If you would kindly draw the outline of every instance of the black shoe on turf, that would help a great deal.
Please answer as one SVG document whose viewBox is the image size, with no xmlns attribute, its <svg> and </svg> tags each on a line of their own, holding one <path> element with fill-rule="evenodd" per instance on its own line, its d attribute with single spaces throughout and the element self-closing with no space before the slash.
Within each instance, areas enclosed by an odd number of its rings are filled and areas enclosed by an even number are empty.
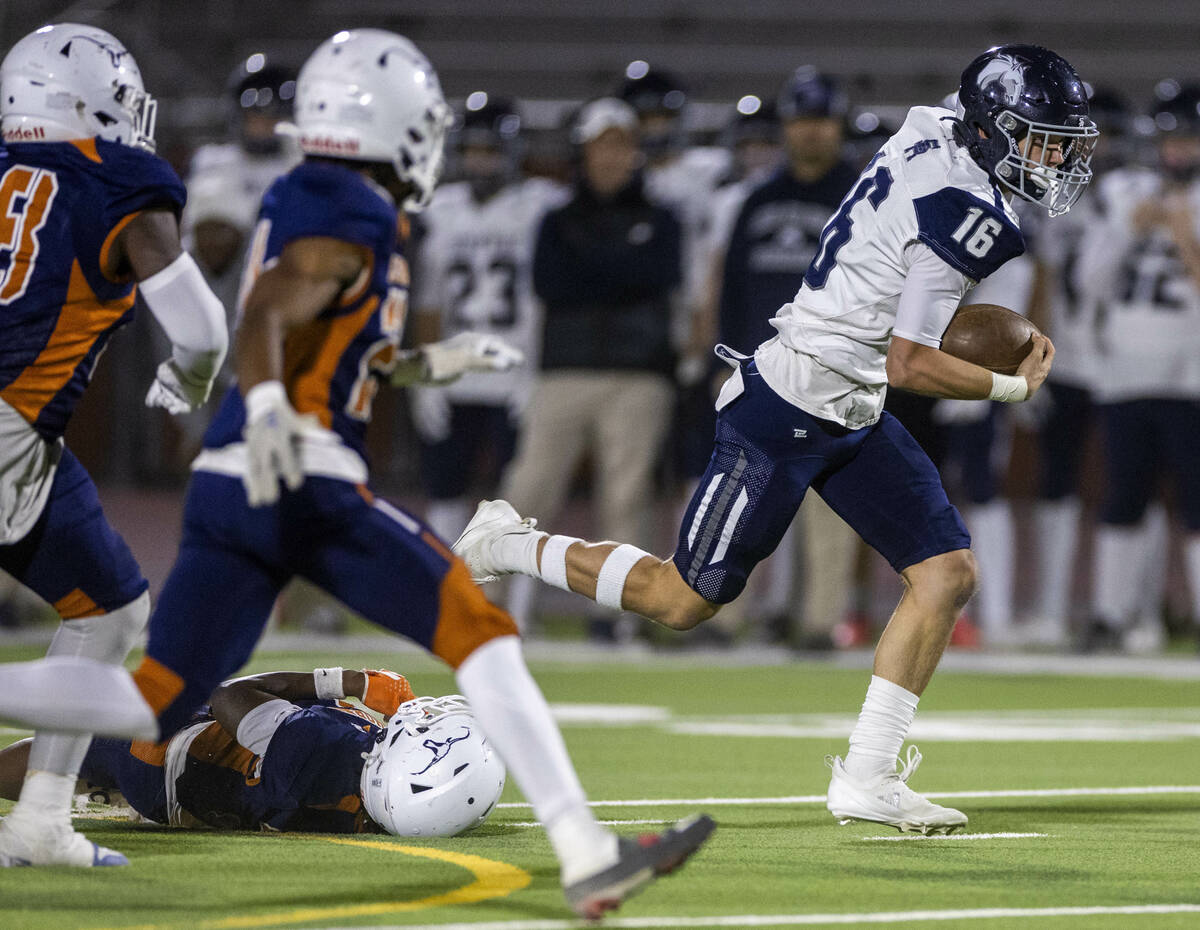
<svg viewBox="0 0 1200 930">
<path fill-rule="evenodd" d="M 569 906 L 580 916 L 590 920 L 598 920 L 608 911 L 613 910 L 655 878 L 671 872 L 683 864 L 707 839 L 715 828 L 715 822 L 705 814 L 678 822 L 660 834 L 647 834 L 634 838 L 618 837 L 618 861 L 601 871 L 564 887 L 564 892 Z"/>
</svg>

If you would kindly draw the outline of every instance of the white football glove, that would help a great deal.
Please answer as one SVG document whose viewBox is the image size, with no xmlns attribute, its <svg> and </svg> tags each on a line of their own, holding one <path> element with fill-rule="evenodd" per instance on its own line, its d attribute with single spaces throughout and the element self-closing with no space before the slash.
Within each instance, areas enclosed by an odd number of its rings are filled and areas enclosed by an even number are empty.
<svg viewBox="0 0 1200 930">
<path fill-rule="evenodd" d="M 245 396 L 246 422 L 243 430 L 248 460 L 246 473 L 243 478 L 249 505 L 254 507 L 274 504 L 278 500 L 280 478 L 285 482 L 289 490 L 297 490 L 305 479 L 301 468 L 299 444 L 303 420 L 289 404 L 283 385 L 277 381 L 266 381 L 254 386 Z"/>
<path fill-rule="evenodd" d="M 525 354 L 496 335 L 471 332 L 462 332 L 446 340 L 421 346 L 419 350 L 425 364 L 424 384 L 444 384 L 452 382 L 467 372 L 507 371 L 523 363 Z"/>
<path fill-rule="evenodd" d="M 149 388 L 145 398 L 145 406 L 150 407 L 160 407 L 173 415 L 186 414 L 203 405 L 208 399 L 213 382 L 206 379 L 199 379 L 180 368 L 172 357 L 159 364 L 156 373 L 156 379 Z"/>
</svg>

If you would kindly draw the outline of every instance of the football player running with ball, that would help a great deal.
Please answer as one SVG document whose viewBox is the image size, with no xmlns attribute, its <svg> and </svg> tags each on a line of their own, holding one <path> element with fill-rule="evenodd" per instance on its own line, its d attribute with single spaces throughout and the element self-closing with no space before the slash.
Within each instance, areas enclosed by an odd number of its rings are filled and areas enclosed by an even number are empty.
<svg viewBox="0 0 1200 930">
<path fill-rule="evenodd" d="M 940 339 L 966 290 L 1025 249 L 1010 199 L 1017 196 L 1058 215 L 1071 207 L 1091 178 L 1089 162 L 1098 132 L 1089 118 L 1085 87 L 1066 60 L 1041 47 L 1012 45 L 992 48 L 970 64 L 962 75 L 956 113 L 919 106 L 870 162 L 825 229 L 800 291 L 771 321 L 778 333 L 748 358 L 720 345 L 717 353 L 735 368 L 717 400 L 718 422 L 714 454 L 685 515 L 673 559 L 661 560 L 626 544 L 595 543 L 539 532 L 503 501 L 484 502 L 455 546 L 478 580 L 517 571 L 679 630 L 693 629 L 739 595 L 753 567 L 775 549 L 810 486 L 902 575 L 905 591 L 878 645 L 871 683 L 845 759 L 833 758 L 827 805 L 834 817 L 878 822 L 925 833 L 955 830 L 968 821 L 962 812 L 933 804 L 906 786 L 921 757 L 912 746 L 899 773 L 897 759 L 918 702 L 947 644 L 957 616 L 976 588 L 976 565 L 966 527 L 944 493 L 937 470 L 913 439 L 882 407 L 887 384 L 937 397 L 1020 402 L 1035 394 L 1048 375 L 1054 350 L 1042 335 L 1014 376 L 1001 375 L 941 352 Z"/>
<path fill-rule="evenodd" d="M 224 309 L 180 244 L 179 215 L 187 194 L 168 163 L 154 154 L 155 101 L 145 92 L 136 61 L 115 37 L 95 27 L 66 23 L 43 27 L 19 40 L 0 63 L 0 349 L 0 567 L 52 605 L 63 620 L 47 652 L 52 657 L 85 657 L 117 672 L 151 612 L 147 584 L 127 545 L 106 521 L 92 480 L 64 443 L 63 433 L 111 334 L 131 318 L 137 291 L 173 345 L 172 357 L 160 365 L 145 402 L 179 415 L 205 403 L 228 344 Z M 79 720 L 52 716 L 34 738 L 19 802 L 0 827 L 0 866 L 61 865 L 81 867 L 125 865 L 126 857 L 90 842 L 70 826 L 71 793 L 90 740 Z M 72 732 L 49 732 L 64 721 Z"/>
<path fill-rule="evenodd" d="M 548 705 L 524 664 L 515 623 L 472 583 L 468 569 L 421 521 L 373 496 L 365 484 L 364 435 L 378 383 L 446 382 L 469 371 L 507 369 L 520 357 L 497 338 L 467 333 L 405 353 L 399 349 L 409 275 L 402 252 L 404 210 L 426 206 L 440 173 L 449 112 L 432 66 L 409 40 L 387 31 L 363 29 L 338 33 L 313 52 L 298 78 L 295 131 L 306 160 L 266 192 L 252 246 L 236 347 L 236 378 L 209 430 L 187 494 L 181 550 L 151 620 L 147 656 L 133 677 L 116 667 L 63 659 L 0 667 L 0 715 L 39 725 L 56 712 L 79 728 L 110 735 L 161 740 L 180 730 L 220 681 L 247 661 L 281 589 L 295 576 L 304 577 L 364 616 L 419 643 L 451 665 L 478 722 L 544 824 L 557 857 L 567 901 L 581 916 L 596 918 L 657 876 L 673 870 L 703 843 L 714 824 L 703 816 L 636 841 L 619 837 L 595 822 Z"/>
</svg>

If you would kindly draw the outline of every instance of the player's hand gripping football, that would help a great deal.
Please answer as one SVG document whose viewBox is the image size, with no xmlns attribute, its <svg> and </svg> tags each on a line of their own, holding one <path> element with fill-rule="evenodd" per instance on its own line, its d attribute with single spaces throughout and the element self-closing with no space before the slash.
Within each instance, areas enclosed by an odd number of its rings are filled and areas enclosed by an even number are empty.
<svg viewBox="0 0 1200 930">
<path fill-rule="evenodd" d="M 414 699 L 416 696 L 405 676 L 386 670 L 363 670 L 366 681 L 362 702 L 365 706 L 389 718 L 396 712 L 401 704 Z"/>
<path fill-rule="evenodd" d="M 303 482 L 299 445 L 304 420 L 290 406 L 283 385 L 277 381 L 267 381 L 255 385 L 245 395 L 246 423 L 242 433 L 246 443 L 248 463 L 243 479 L 249 504 L 253 507 L 275 504 L 279 496 L 279 483 L 282 478 L 289 490 L 297 490 Z"/>
<path fill-rule="evenodd" d="M 212 384 L 210 380 L 196 378 L 179 367 L 172 357 L 164 361 L 158 367 L 155 380 L 150 387 L 145 398 L 145 406 L 150 407 L 160 407 L 173 415 L 182 415 L 202 406 L 208 399 Z"/>
<path fill-rule="evenodd" d="M 1033 341 L 1033 348 L 1017 368 L 1016 374 L 1025 377 L 1028 387 L 1026 400 L 1033 397 L 1046 379 L 1050 370 L 1055 352 L 1054 346 L 1049 338 L 1039 333 L 1034 333 L 1031 337 Z"/>
<path fill-rule="evenodd" d="M 433 384 L 445 384 L 453 381 L 468 372 L 507 371 L 523 363 L 525 358 L 521 351 L 497 336 L 483 333 L 463 332 L 442 341 L 421 346 L 419 350 L 425 365 L 423 382 Z"/>
</svg>

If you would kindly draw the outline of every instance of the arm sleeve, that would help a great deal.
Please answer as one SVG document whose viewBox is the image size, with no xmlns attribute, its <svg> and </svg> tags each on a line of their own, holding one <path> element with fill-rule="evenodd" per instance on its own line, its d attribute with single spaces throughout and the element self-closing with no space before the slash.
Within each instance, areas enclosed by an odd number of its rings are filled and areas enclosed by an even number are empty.
<svg viewBox="0 0 1200 930">
<path fill-rule="evenodd" d="M 942 336 L 967 289 L 967 278 L 944 261 L 927 246 L 919 242 L 908 246 L 909 267 L 899 302 L 892 335 L 935 348 L 940 347 Z"/>
<path fill-rule="evenodd" d="M 264 755 L 274 734 L 288 717 L 302 708 L 284 699 L 276 699 L 264 703 L 249 711 L 242 719 L 237 728 L 236 738 L 239 744 L 256 755 Z"/>
<path fill-rule="evenodd" d="M 208 285 L 195 262 L 187 252 L 182 252 L 173 262 L 141 283 L 141 293 L 144 301 L 172 343 L 174 358 L 181 369 L 199 379 L 210 381 L 219 369 L 228 348 L 228 336 L 225 309 Z"/>
</svg>

